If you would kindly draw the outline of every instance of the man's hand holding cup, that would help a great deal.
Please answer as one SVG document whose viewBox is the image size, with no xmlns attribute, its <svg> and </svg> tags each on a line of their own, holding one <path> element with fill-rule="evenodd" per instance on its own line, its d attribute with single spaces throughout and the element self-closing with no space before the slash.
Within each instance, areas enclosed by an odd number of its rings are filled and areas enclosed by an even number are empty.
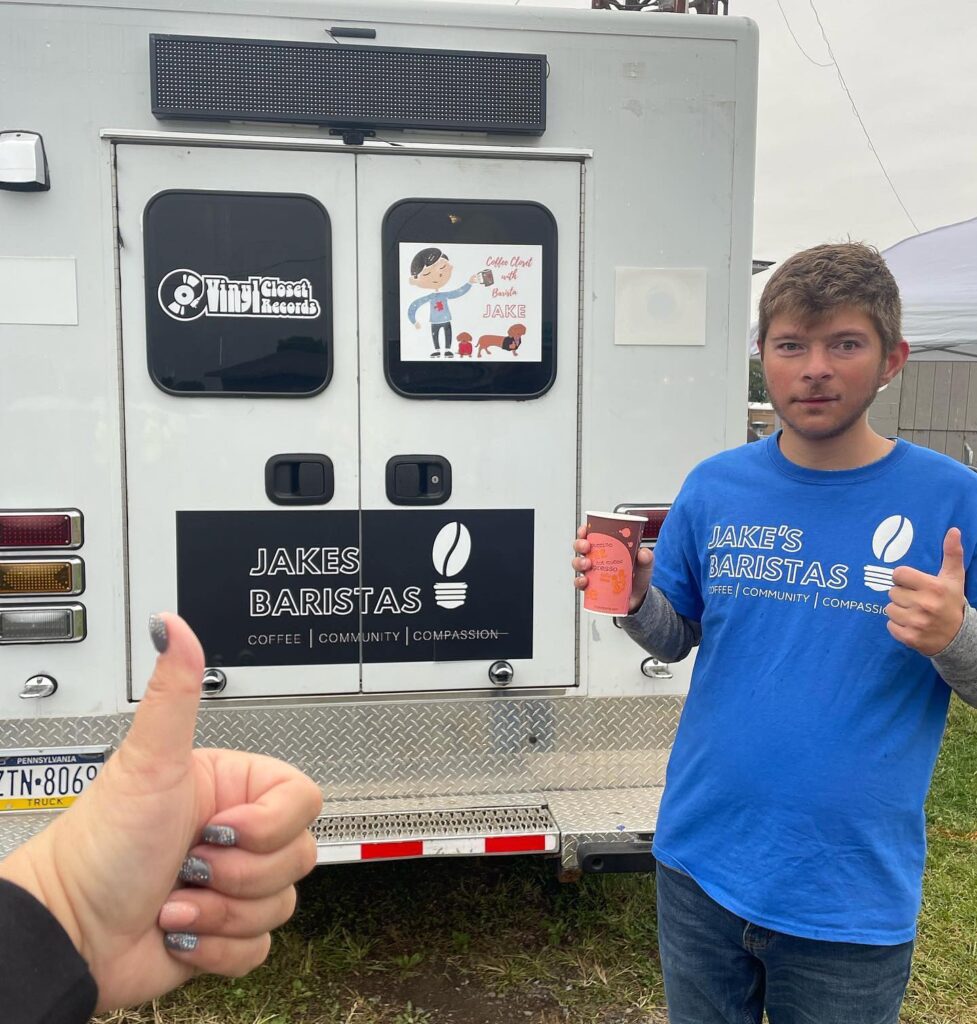
<svg viewBox="0 0 977 1024">
<path fill-rule="evenodd" d="M 639 546 L 634 557 L 633 574 L 626 610 L 623 606 L 618 611 L 603 613 L 622 615 L 634 613 L 641 606 L 651 580 L 654 559 L 652 550 Z M 573 544 L 575 555 L 571 562 L 571 566 L 578 574 L 574 580 L 574 587 L 580 591 L 586 591 L 591 582 L 592 576 L 595 570 L 605 576 L 604 567 L 599 564 L 595 567 L 593 538 L 588 539 L 588 523 L 578 527 L 577 538 Z M 634 544 L 640 544 L 642 517 L 629 517 L 635 519 Z M 601 607 L 588 607 L 589 603 L 585 593 L 585 609 L 601 612 Z"/>
</svg>

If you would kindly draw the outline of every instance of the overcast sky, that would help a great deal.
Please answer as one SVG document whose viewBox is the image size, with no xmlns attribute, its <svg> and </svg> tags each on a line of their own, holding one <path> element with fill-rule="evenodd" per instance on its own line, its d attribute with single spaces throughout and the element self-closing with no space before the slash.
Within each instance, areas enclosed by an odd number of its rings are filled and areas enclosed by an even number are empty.
<svg viewBox="0 0 977 1024">
<path fill-rule="evenodd" d="M 730 0 L 730 14 L 754 19 L 760 31 L 760 68 L 754 257 L 776 261 L 807 245 L 851 236 L 885 248 L 919 231 L 977 216 L 977 2 L 971 0 L 779 0 Z M 842 86 L 814 10 L 884 169 L 879 165 Z M 518 0 L 521 6 L 590 8 L 590 0 Z M 660 17 L 652 13 L 614 12 L 621 17 Z M 767 274 L 753 279 L 759 287 Z"/>
</svg>

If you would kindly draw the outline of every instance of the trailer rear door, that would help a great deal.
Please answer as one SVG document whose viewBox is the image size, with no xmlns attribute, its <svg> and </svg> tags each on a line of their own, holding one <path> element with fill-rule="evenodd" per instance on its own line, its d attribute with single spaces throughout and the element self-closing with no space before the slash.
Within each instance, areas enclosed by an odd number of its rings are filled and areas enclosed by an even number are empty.
<svg viewBox="0 0 977 1024">
<path fill-rule="evenodd" d="M 573 527 L 576 489 L 581 166 L 573 160 L 521 160 L 126 143 L 116 147 L 124 383 L 129 609 L 135 699 L 152 666 L 144 622 L 154 610 L 177 607 L 200 635 L 209 665 L 226 671 L 225 697 L 245 698 L 358 692 L 478 689 L 506 682 L 514 688 L 574 685 L 574 594 L 566 584 L 566 539 Z"/>
<path fill-rule="evenodd" d="M 424 610 L 406 617 L 396 641 L 365 645 L 362 683 L 366 691 L 468 689 L 487 687 L 491 665 L 502 659 L 513 667 L 510 688 L 564 686 L 574 684 L 574 596 L 567 577 L 568 537 L 573 537 L 576 484 L 581 165 L 572 161 L 399 157 L 378 154 L 358 157 L 359 316 L 361 349 L 361 484 L 365 529 L 374 514 L 382 531 L 390 522 L 385 571 L 420 583 Z M 450 471 L 450 496 L 431 504 L 430 476 L 444 477 Z M 398 471 L 406 491 L 420 478 L 422 494 L 412 504 L 396 493 Z"/>
<path fill-rule="evenodd" d="M 149 673 L 152 651 L 144 637 L 146 617 L 153 611 L 177 606 L 201 635 L 209 664 L 227 668 L 229 697 L 346 692 L 359 690 L 359 659 L 328 662 L 329 651 L 309 659 L 308 631 L 272 602 L 283 581 L 296 581 L 296 570 L 336 569 L 341 578 L 355 580 L 359 569 L 347 549 L 358 547 L 358 433 L 356 287 L 355 265 L 332 254 L 337 240 L 355 240 L 355 174 L 353 158 L 338 154 L 173 146 L 120 145 L 116 148 L 123 350 L 129 586 L 134 697 Z M 332 465 L 332 495 L 319 505 L 287 503 L 329 489 L 328 464 L 310 456 L 328 458 Z M 315 515 L 330 509 L 328 529 Z"/>
</svg>

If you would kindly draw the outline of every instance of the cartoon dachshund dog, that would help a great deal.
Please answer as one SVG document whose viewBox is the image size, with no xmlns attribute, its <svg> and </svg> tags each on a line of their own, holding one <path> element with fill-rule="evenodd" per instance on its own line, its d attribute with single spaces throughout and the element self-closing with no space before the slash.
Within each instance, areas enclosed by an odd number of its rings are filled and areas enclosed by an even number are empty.
<svg viewBox="0 0 977 1024">
<path fill-rule="evenodd" d="M 478 358 L 482 356 L 483 352 L 490 354 L 491 348 L 498 347 L 503 351 L 511 352 L 514 357 L 518 355 L 517 350 L 521 344 L 527 328 L 522 324 L 514 324 L 508 328 L 508 336 L 484 335 L 478 339 Z"/>
<path fill-rule="evenodd" d="M 472 336 L 466 332 L 461 332 L 456 336 L 457 344 L 457 349 L 459 357 L 471 357 L 473 351 L 472 340 Z"/>
</svg>

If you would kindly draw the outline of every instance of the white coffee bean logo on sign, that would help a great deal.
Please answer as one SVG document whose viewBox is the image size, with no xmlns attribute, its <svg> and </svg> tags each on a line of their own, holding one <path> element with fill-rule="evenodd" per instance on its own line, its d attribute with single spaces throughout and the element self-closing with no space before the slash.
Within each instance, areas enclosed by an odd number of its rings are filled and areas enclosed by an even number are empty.
<svg viewBox="0 0 977 1024">
<path fill-rule="evenodd" d="M 471 534 L 464 525 L 458 522 L 451 522 L 442 527 L 435 539 L 432 550 L 432 558 L 435 569 L 442 577 L 454 577 L 466 566 L 471 550 Z M 439 581 L 434 584 L 435 599 L 438 606 L 447 609 L 457 609 L 464 605 L 467 595 L 467 583 L 460 581 L 451 582 Z"/>
<path fill-rule="evenodd" d="M 458 522 L 452 522 L 445 525 L 436 536 L 433 546 L 432 555 L 434 567 L 439 574 L 448 577 L 456 576 L 467 564 L 471 550 L 471 536 L 466 527 Z"/>
<path fill-rule="evenodd" d="M 892 564 L 897 562 L 907 554 L 914 537 L 914 531 L 911 521 L 903 515 L 892 515 L 883 520 L 876 529 L 873 536 L 872 547 L 875 557 L 885 564 L 878 566 L 866 565 L 864 580 L 867 587 L 878 592 L 888 591 L 893 585 Z"/>
</svg>

